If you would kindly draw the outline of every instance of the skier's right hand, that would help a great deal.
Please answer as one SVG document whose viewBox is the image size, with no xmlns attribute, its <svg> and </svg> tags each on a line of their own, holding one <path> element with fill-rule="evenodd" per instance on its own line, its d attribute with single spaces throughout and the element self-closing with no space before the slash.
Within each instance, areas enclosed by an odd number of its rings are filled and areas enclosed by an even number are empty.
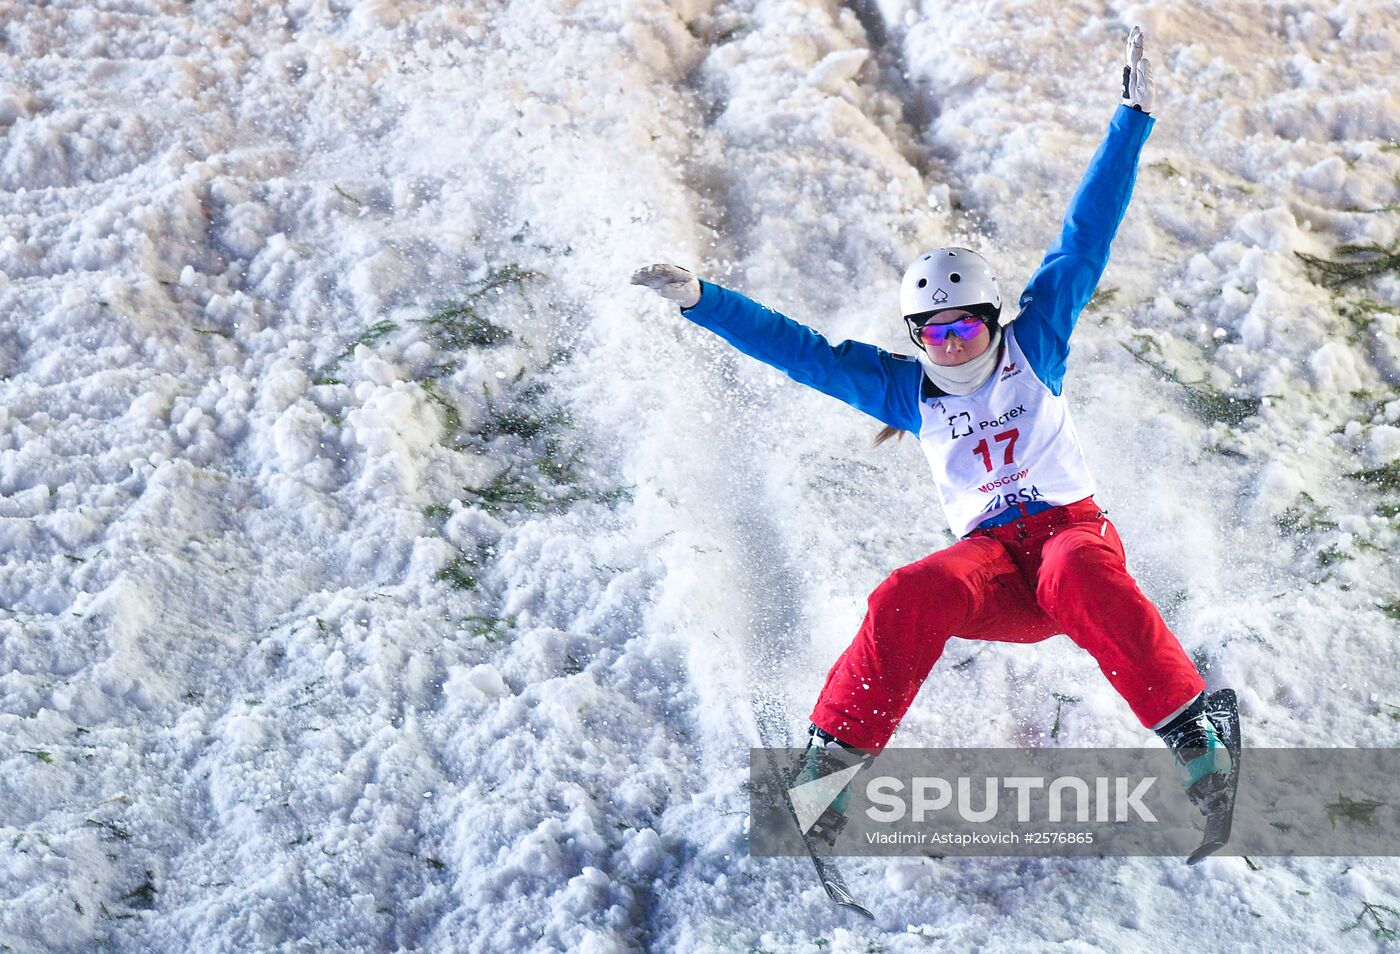
<svg viewBox="0 0 1400 954">
<path fill-rule="evenodd" d="M 663 297 L 675 302 L 683 308 L 690 308 L 699 302 L 701 295 L 700 283 L 691 272 L 679 266 L 668 264 L 655 264 L 636 270 L 631 277 L 631 284 L 645 286 Z"/>
</svg>

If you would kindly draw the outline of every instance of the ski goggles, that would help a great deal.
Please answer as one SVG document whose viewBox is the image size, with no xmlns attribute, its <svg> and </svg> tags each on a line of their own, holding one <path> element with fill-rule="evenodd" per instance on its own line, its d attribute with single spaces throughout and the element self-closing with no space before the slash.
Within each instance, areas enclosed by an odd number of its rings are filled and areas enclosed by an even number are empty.
<svg viewBox="0 0 1400 954">
<path fill-rule="evenodd" d="M 949 337 L 955 337 L 963 341 L 970 341 L 988 327 L 982 317 L 968 316 L 951 322 L 938 323 L 930 322 L 918 326 L 910 320 L 911 336 L 926 347 L 939 347 L 944 345 Z"/>
</svg>

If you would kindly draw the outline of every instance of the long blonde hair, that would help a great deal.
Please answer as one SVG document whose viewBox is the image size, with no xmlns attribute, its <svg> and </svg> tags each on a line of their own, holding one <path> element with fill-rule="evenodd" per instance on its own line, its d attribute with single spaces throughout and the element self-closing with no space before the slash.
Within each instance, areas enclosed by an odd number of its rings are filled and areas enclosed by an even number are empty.
<svg viewBox="0 0 1400 954">
<path fill-rule="evenodd" d="M 898 436 L 898 439 L 902 441 L 903 435 L 907 432 L 902 429 L 889 425 L 885 425 L 878 433 L 874 439 L 872 446 L 878 447 L 892 437 Z"/>
</svg>

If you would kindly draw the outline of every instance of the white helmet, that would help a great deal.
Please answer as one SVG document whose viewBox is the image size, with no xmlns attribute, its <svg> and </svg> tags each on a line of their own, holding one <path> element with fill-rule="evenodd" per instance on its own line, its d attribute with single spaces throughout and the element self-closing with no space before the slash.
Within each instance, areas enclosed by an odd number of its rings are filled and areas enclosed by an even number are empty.
<svg viewBox="0 0 1400 954">
<path fill-rule="evenodd" d="M 906 319 L 918 320 L 947 309 L 962 309 L 982 317 L 992 329 L 998 321 L 1002 308 L 1002 301 L 990 264 L 978 253 L 962 248 L 941 248 L 923 254 L 908 267 L 903 276 L 900 293 L 901 310 Z"/>
</svg>

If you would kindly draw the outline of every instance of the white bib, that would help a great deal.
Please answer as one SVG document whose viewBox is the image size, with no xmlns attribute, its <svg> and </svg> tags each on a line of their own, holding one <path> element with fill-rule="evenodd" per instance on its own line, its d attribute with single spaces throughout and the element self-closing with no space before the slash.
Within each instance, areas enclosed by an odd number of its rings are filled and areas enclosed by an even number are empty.
<svg viewBox="0 0 1400 954">
<path fill-rule="evenodd" d="M 1004 329 L 1005 348 L 1000 366 L 979 389 L 968 395 L 920 396 L 920 444 L 929 462 L 950 527 L 961 538 L 985 520 L 1019 504 L 1039 502 L 1060 506 L 1091 496 L 1095 490 L 1063 394 L 1057 396 L 1036 376 L 1016 341 L 1013 323 Z"/>
</svg>

